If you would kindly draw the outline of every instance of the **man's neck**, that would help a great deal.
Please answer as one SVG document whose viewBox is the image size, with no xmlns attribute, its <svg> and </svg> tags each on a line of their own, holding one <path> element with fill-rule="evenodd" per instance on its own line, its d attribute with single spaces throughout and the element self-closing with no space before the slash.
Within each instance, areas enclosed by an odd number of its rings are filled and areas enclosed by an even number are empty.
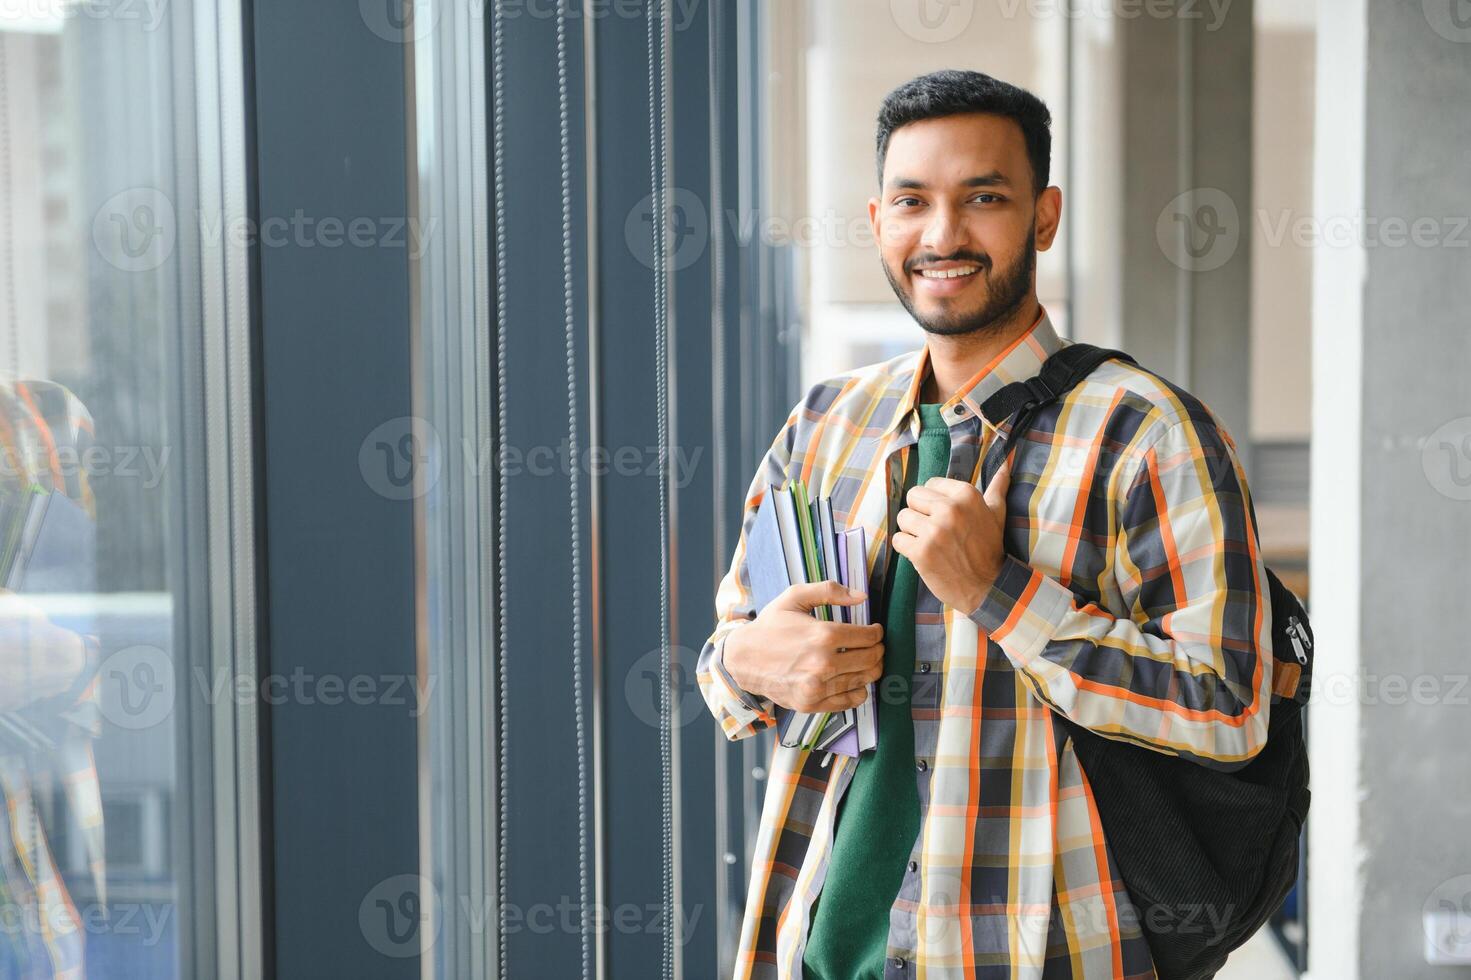
<svg viewBox="0 0 1471 980">
<path fill-rule="evenodd" d="M 926 340 L 929 350 L 929 372 L 921 388 L 920 401 L 928 403 L 943 403 L 963 384 L 984 368 L 999 354 L 1030 329 L 1040 314 L 1040 305 L 1034 295 L 1010 317 L 988 329 L 960 335 L 928 334 Z"/>
</svg>

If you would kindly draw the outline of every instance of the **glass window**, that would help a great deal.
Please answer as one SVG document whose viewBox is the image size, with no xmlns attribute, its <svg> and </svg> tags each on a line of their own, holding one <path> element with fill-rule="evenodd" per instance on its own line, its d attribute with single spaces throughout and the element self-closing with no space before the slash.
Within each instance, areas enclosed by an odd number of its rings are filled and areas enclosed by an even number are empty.
<svg viewBox="0 0 1471 980">
<path fill-rule="evenodd" d="M 210 856 L 235 855 L 234 834 L 216 851 L 212 818 L 235 801 L 233 763 L 224 771 L 231 792 L 216 795 L 214 723 L 252 716 L 249 704 L 234 703 L 237 642 L 231 556 L 231 480 L 249 479 L 248 467 L 231 466 L 231 428 L 245 413 L 225 411 L 226 385 L 205 396 L 207 372 L 244 363 L 223 351 L 230 283 L 224 256 L 235 255 L 234 297 L 242 296 L 239 254 L 222 234 L 221 104 L 239 125 L 238 87 L 221 100 L 214 45 L 220 25 L 212 4 L 37 1 L 0 7 L 0 795 L 0 978 L 68 977 L 157 978 L 219 974 L 215 903 L 235 901 L 233 869 L 219 880 Z M 240 322 L 245 304 L 235 298 L 229 312 Z M 248 527 L 248 512 L 236 511 L 235 530 Z M 238 20 L 226 24 L 226 36 L 238 38 Z"/>
</svg>

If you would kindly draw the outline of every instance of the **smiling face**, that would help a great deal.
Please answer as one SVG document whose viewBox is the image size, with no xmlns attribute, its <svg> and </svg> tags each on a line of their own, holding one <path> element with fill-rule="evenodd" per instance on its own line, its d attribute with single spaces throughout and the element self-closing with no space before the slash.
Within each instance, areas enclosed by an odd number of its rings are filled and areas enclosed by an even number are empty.
<svg viewBox="0 0 1471 980">
<path fill-rule="evenodd" d="M 1056 233 L 1061 197 L 1056 186 L 1034 195 L 1032 172 L 1021 127 L 1012 119 L 995 114 L 971 113 L 919 120 L 892 132 L 884 161 L 882 193 L 869 201 L 870 218 L 887 277 L 901 302 L 923 329 L 934 334 L 955 335 L 1000 328 L 1035 294 L 1035 252 L 1049 249 Z"/>
</svg>

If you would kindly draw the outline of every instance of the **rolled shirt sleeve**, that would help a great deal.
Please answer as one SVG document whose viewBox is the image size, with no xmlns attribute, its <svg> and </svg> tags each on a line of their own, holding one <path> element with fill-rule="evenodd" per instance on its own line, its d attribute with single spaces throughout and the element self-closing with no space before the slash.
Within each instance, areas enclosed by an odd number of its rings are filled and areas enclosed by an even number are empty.
<svg viewBox="0 0 1471 980">
<path fill-rule="evenodd" d="M 1121 465 L 1122 497 L 1114 503 L 1118 529 L 1113 552 L 1113 574 L 1131 615 L 1119 616 L 1079 597 L 1058 581 L 1009 554 L 984 600 L 968 616 L 999 646 L 1039 698 L 1072 721 L 1095 732 L 1222 769 L 1240 768 L 1261 750 L 1266 740 L 1272 676 L 1269 591 L 1244 475 L 1229 436 L 1218 425 L 1193 416 L 1163 423 Z"/>
<path fill-rule="evenodd" d="M 702 691 L 729 739 L 738 739 L 775 724 L 774 704 L 770 699 L 757 696 L 739 686 L 725 667 L 723 660 L 723 648 L 730 631 L 726 631 L 715 643 L 715 651 L 709 661 L 713 675 L 707 687 L 705 679 L 701 678 Z"/>
</svg>

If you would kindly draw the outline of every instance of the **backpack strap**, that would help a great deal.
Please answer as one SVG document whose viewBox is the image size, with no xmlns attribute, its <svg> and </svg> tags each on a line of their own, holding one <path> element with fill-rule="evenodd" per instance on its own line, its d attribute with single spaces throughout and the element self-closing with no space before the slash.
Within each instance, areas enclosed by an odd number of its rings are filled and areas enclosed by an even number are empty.
<svg viewBox="0 0 1471 980">
<path fill-rule="evenodd" d="M 1022 410 L 1039 408 L 1065 395 L 1105 361 L 1116 358 L 1134 364 L 1134 358 L 1123 352 L 1082 343 L 1069 343 L 1047 358 L 1036 376 L 1006 385 L 987 398 L 980 408 L 986 419 L 997 426 Z"/>
<path fill-rule="evenodd" d="M 1048 357 L 1035 376 L 1008 384 L 990 395 L 981 405 L 981 411 L 986 420 L 998 428 L 1009 419 L 1013 421 L 1003 442 L 998 439 L 999 455 L 993 453 L 984 461 L 982 486 L 988 486 L 992 476 L 1014 441 L 1025 432 L 1040 409 L 1063 397 L 1106 360 L 1115 359 L 1136 363 L 1132 357 L 1124 352 L 1083 343 L 1068 343 Z"/>
</svg>

